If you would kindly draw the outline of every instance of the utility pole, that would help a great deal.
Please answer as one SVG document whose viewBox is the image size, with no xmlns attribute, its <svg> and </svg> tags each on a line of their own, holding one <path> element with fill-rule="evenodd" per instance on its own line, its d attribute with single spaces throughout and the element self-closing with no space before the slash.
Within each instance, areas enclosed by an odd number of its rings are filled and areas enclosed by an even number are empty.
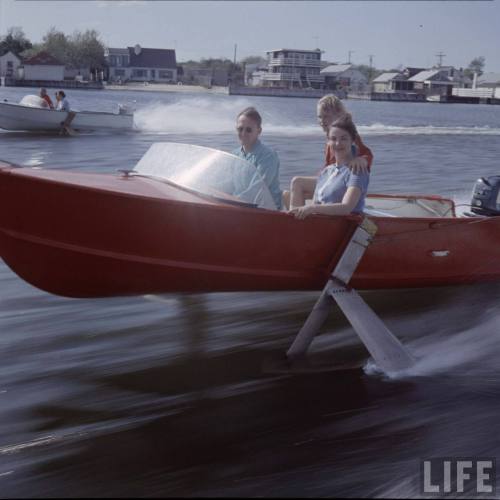
<svg viewBox="0 0 500 500">
<path fill-rule="evenodd" d="M 439 60 L 438 63 L 438 67 L 441 67 L 442 65 L 442 61 L 445 56 L 446 55 L 442 52 L 440 52 L 436 54 L 436 58 L 437 56 Z"/>
<path fill-rule="evenodd" d="M 315 48 L 318 49 L 319 47 L 319 37 L 317 36 L 313 36 L 314 40 L 315 38 L 316 44 Z"/>
<path fill-rule="evenodd" d="M 369 57 L 369 83 L 371 83 L 372 77 L 373 58 L 374 56 L 370 54 Z"/>
<path fill-rule="evenodd" d="M 234 47 L 234 55 L 233 64 L 236 65 L 236 60 L 237 48 L 237 44 L 235 44 Z"/>
<path fill-rule="evenodd" d="M 351 54 L 355 52 L 353 50 L 349 50 L 348 53 L 348 64 L 351 64 Z"/>
</svg>

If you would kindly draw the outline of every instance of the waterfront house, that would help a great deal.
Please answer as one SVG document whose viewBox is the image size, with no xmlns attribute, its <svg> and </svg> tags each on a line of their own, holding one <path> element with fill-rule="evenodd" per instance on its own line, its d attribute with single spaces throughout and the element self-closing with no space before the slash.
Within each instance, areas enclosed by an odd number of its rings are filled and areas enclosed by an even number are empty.
<svg viewBox="0 0 500 500">
<path fill-rule="evenodd" d="M 175 50 L 171 49 L 143 48 L 138 44 L 133 47 L 121 48 L 107 48 L 105 51 L 105 58 L 108 66 L 107 75 L 108 81 L 113 82 L 137 81 L 142 82 L 173 83 L 177 83 L 177 67 Z"/>
<path fill-rule="evenodd" d="M 412 91 L 412 84 L 408 82 L 408 78 L 404 74 L 397 72 L 387 72 L 380 75 L 372 81 L 373 92 L 378 93 L 394 93 L 404 91 Z"/>
<path fill-rule="evenodd" d="M 476 87 L 481 88 L 500 88 L 500 73 L 488 72 L 489 73 L 484 73 L 476 78 Z"/>
<path fill-rule="evenodd" d="M 435 68 L 428 70 L 422 71 L 411 77 L 408 81 L 413 83 L 413 87 L 415 92 L 428 95 L 451 95 L 452 88 L 456 85 L 451 75 L 453 74 L 450 70 L 450 68 Z"/>
<path fill-rule="evenodd" d="M 47 52 L 42 51 L 30 58 L 24 60 L 22 66 L 19 67 L 19 78 L 23 80 L 42 81 L 63 81 L 65 68 L 64 64 Z"/>
<path fill-rule="evenodd" d="M 130 60 L 128 48 L 106 48 L 104 54 L 107 65 L 107 69 L 105 79 L 109 82 L 124 82 L 130 80 L 130 72 L 129 68 Z"/>
<path fill-rule="evenodd" d="M 0 77 L 9 78 L 17 78 L 18 74 L 18 69 L 22 64 L 22 59 L 18 55 L 11 51 L 9 51 L 0 57 Z"/>
<path fill-rule="evenodd" d="M 500 73 L 493 73 L 491 72 L 480 75 L 474 74 L 474 81 L 470 88 L 453 88 L 452 93 L 453 96 L 465 102 L 484 103 L 489 103 L 487 102 L 498 104 L 500 103 Z"/>
<path fill-rule="evenodd" d="M 268 60 L 268 73 L 260 75 L 264 86 L 286 88 L 322 88 L 324 83 L 324 76 L 320 74 L 322 66 L 321 61 L 321 50 L 304 50 L 280 48 L 266 52 Z"/>
<path fill-rule="evenodd" d="M 365 91 L 368 84 L 366 76 L 350 64 L 331 64 L 320 70 L 320 74 L 324 77 L 324 84 L 325 88 L 333 90 L 342 90 L 360 92 Z"/>
</svg>

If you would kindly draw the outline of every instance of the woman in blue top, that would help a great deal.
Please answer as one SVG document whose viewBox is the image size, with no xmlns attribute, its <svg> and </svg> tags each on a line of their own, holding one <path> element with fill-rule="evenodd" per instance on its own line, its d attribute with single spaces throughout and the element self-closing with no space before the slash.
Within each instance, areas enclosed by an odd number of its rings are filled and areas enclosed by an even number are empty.
<svg viewBox="0 0 500 500">
<path fill-rule="evenodd" d="M 312 214 L 343 215 L 355 212 L 362 212 L 364 207 L 364 200 L 367 193 L 369 178 L 369 172 L 353 173 L 348 166 L 353 157 L 353 150 L 352 146 L 358 134 L 355 126 L 349 116 L 343 116 L 331 124 L 328 133 L 328 139 L 335 154 L 336 163 L 326 167 L 317 179 L 312 204 L 306 205 L 300 190 L 294 193 L 292 184 L 290 203 L 291 210 L 297 218 L 302 219 Z"/>
<path fill-rule="evenodd" d="M 262 120 L 260 115 L 256 109 L 252 107 L 248 107 L 238 114 L 236 128 L 241 146 L 232 153 L 248 161 L 254 165 L 269 189 L 277 208 L 281 209 L 282 195 L 279 182 L 279 169 L 280 163 L 277 153 L 259 140 L 259 136 L 262 131 Z"/>
</svg>

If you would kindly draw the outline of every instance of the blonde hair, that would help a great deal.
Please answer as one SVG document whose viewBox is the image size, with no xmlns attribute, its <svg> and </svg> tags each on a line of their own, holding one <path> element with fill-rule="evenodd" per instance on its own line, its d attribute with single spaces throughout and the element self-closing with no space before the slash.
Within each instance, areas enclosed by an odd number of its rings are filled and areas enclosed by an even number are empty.
<svg viewBox="0 0 500 500">
<path fill-rule="evenodd" d="M 330 110 L 336 113 L 341 113 L 343 114 L 347 112 L 340 98 L 332 94 L 328 94 L 320 98 L 317 105 L 319 109 L 326 110 Z"/>
</svg>

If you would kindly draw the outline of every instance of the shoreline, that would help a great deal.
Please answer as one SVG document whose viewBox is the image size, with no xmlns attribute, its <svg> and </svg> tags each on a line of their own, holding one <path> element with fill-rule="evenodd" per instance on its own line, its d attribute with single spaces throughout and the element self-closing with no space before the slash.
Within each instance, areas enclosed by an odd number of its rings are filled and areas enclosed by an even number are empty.
<svg viewBox="0 0 500 500">
<path fill-rule="evenodd" d="M 202 86 L 194 85 L 161 84 L 149 84 L 145 85 L 140 83 L 128 83 L 123 85 L 108 84 L 104 85 L 103 90 L 135 91 L 154 92 L 187 92 L 217 94 L 224 94 L 228 95 L 229 93 L 228 87 L 216 86 L 212 86 L 210 89 Z"/>
</svg>

